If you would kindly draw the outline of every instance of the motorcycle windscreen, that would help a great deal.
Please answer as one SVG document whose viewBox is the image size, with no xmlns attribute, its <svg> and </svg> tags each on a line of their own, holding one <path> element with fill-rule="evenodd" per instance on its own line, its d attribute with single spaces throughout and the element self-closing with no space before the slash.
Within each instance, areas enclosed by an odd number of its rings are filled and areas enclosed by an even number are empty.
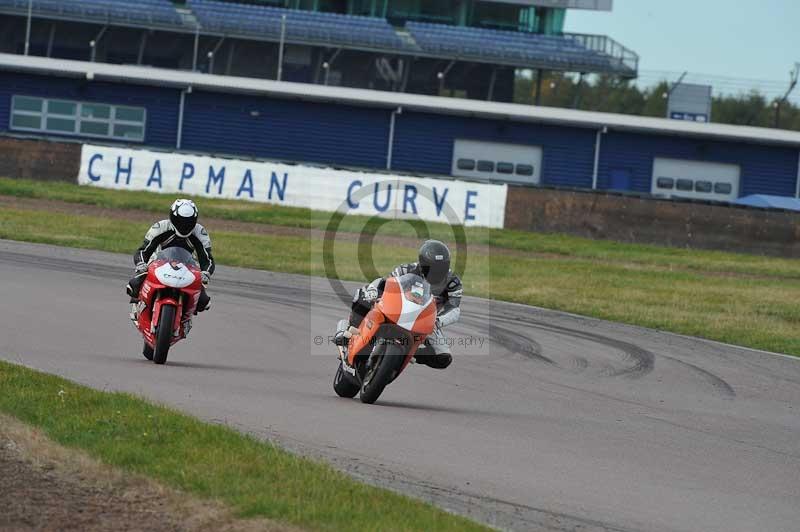
<svg viewBox="0 0 800 532">
<path fill-rule="evenodd" d="M 199 267 L 193 256 L 189 251 L 181 247 L 174 246 L 162 250 L 157 253 L 155 260 L 164 260 L 170 262 L 179 262 L 184 264 L 187 266 Z"/>
<path fill-rule="evenodd" d="M 430 284 L 421 277 L 414 274 L 407 274 L 400 277 L 391 278 L 387 279 L 380 305 L 380 309 L 387 318 L 401 327 L 407 330 L 426 335 L 432 333 L 435 327 L 436 307 L 432 297 Z"/>
</svg>

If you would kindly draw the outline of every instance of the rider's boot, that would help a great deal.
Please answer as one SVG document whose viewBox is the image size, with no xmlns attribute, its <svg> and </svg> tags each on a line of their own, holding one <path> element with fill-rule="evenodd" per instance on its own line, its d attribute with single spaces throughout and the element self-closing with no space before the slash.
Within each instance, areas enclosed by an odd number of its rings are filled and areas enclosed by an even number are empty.
<svg viewBox="0 0 800 532">
<path fill-rule="evenodd" d="M 422 364 L 435 369 L 446 369 L 452 362 L 452 355 L 449 353 L 443 353 L 441 354 L 420 354 L 415 356 L 414 358 L 417 363 Z"/>
<path fill-rule="evenodd" d="M 182 324 L 183 332 L 183 338 L 186 339 L 192 327 L 192 320 L 193 319 L 189 318 L 184 320 L 183 320 Z"/>
<path fill-rule="evenodd" d="M 210 303 L 211 299 L 207 294 L 204 286 L 201 291 L 195 311 L 195 316 L 199 313 L 210 309 L 211 307 Z"/>
<path fill-rule="evenodd" d="M 138 325 L 138 316 L 139 310 L 138 306 L 139 300 L 138 298 L 141 287 L 144 281 L 144 274 L 138 274 L 133 278 L 132 278 L 126 286 L 126 292 L 130 297 L 129 302 L 131 306 L 131 310 L 129 316 L 135 327 Z"/>
<path fill-rule="evenodd" d="M 339 357 L 346 366 L 351 367 L 348 361 L 348 347 L 351 337 L 358 334 L 358 329 L 350 324 L 349 320 L 340 320 L 337 325 L 337 329 L 334 335 L 334 342 L 339 348 Z"/>
</svg>

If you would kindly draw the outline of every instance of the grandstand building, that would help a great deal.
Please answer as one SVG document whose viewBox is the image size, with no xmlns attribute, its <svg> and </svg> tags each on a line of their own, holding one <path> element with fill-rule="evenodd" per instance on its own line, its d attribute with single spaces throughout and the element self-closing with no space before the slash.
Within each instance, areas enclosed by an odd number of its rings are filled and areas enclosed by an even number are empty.
<svg viewBox="0 0 800 532">
<path fill-rule="evenodd" d="M 612 0 L 293 0 L 135 0 L 0 0 L 0 52 L 99 62 L 144 65 L 228 75 L 434 95 L 443 95 L 504 102 L 513 101 L 514 80 L 522 68 L 541 72 L 607 73 L 631 79 L 637 75 L 638 56 L 607 36 L 563 33 L 567 9 L 611 10 Z M 32 21 L 28 32 L 28 10 Z"/>
<path fill-rule="evenodd" d="M 588 189 L 730 203 L 753 194 L 800 198 L 800 136 L 797 132 L 510 104 L 517 69 L 606 72 L 635 77 L 638 58 L 606 37 L 571 36 L 561 32 L 567 8 L 611 9 L 611 0 L 422 1 L 418 0 L 277 0 L 257 2 L 202 0 L 173 3 L 167 0 L 0 0 L 0 137 L 46 138 L 241 158 L 537 187 Z"/>
</svg>

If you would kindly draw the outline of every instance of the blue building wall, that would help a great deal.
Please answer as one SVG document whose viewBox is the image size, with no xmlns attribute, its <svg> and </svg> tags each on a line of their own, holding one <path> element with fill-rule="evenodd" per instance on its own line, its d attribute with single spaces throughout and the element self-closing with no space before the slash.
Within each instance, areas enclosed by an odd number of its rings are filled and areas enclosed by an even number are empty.
<svg viewBox="0 0 800 532">
<path fill-rule="evenodd" d="M 79 101 L 96 102 L 143 107 L 147 109 L 145 141 L 145 145 L 174 148 L 176 139 L 179 102 L 179 90 L 156 87 L 124 85 L 104 82 L 89 82 L 83 79 L 30 75 L 5 72 L 0 72 L 0 132 L 9 129 L 11 98 L 14 94 L 53 98 L 60 98 Z"/>
<path fill-rule="evenodd" d="M 182 150 L 376 169 L 385 168 L 391 110 L 379 108 L 285 100 L 266 97 L 196 91 L 186 96 Z M 444 115 L 407 111 L 397 116 L 392 169 L 403 172 L 450 175 L 454 140 L 459 138 L 541 146 L 543 150 L 542 181 L 543 185 L 591 188 L 596 130 L 592 129 Z M 649 193 L 654 157 L 661 157 L 736 164 L 741 166 L 740 196 L 757 193 L 794 196 L 798 172 L 798 149 L 794 148 L 663 135 L 612 131 L 603 135 L 597 187 L 610 188 L 619 184 L 621 174 L 628 190 Z M 176 144 L 180 91 L 176 89 L 95 82 L 79 79 L 0 72 L 0 131 L 8 130 L 11 97 L 16 94 L 140 106 L 147 108 L 147 125 L 144 146 L 175 148 Z"/>
<path fill-rule="evenodd" d="M 223 153 L 286 160 L 371 168 L 385 168 L 390 112 L 382 109 L 271 99 L 253 96 L 197 92 L 187 95 L 182 149 L 216 153 Z"/>
<path fill-rule="evenodd" d="M 794 196 L 798 172 L 798 149 L 775 146 L 765 146 L 736 142 L 724 142 L 664 135 L 649 135 L 611 131 L 603 136 L 598 176 L 598 188 L 611 188 L 611 173 L 620 170 L 629 172 L 631 177 L 631 191 L 650 193 L 654 158 L 659 157 L 734 164 L 741 166 L 740 187 L 740 196 L 755 194 Z"/>
<path fill-rule="evenodd" d="M 593 130 L 535 124 L 420 113 L 405 113 L 397 117 L 396 136 L 393 159 L 393 168 L 400 171 L 421 172 L 450 175 L 454 140 L 458 138 L 539 146 L 543 147 L 542 184 L 575 187 L 590 187 L 592 178 L 595 137 Z"/>
</svg>

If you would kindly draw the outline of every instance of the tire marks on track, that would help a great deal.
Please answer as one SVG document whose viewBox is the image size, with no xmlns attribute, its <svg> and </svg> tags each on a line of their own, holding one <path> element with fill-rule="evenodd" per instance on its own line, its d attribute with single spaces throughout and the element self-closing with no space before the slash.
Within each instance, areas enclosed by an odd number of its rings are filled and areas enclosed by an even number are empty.
<svg viewBox="0 0 800 532">
<path fill-rule="evenodd" d="M 543 352 L 541 344 L 527 335 L 516 331 L 513 327 L 523 323 L 527 328 L 567 337 L 573 339 L 577 338 L 609 348 L 621 354 L 622 368 L 604 362 L 599 373 L 605 376 L 639 379 L 651 373 L 655 368 L 656 354 L 635 344 L 584 330 L 546 323 L 521 313 L 517 315 L 510 315 L 508 309 L 500 309 L 498 305 L 491 305 L 490 312 L 482 315 L 475 315 L 461 321 L 476 331 L 480 331 L 511 352 L 519 354 L 532 361 L 571 372 L 585 372 L 593 365 L 591 354 L 573 354 L 569 365 L 560 364 Z M 279 302 L 286 306 L 298 309 L 308 309 L 311 299 L 318 308 L 346 311 L 339 303 L 326 303 L 330 296 L 329 292 L 308 288 L 307 297 L 298 297 L 297 288 L 278 283 L 241 281 L 228 279 L 215 279 L 211 290 L 212 298 L 214 292 L 259 301 Z M 87 262 L 58 257 L 49 257 L 6 251 L 0 254 L 0 261 L 11 264 L 32 266 L 53 271 L 67 271 L 92 277 L 119 280 L 121 287 L 132 271 L 125 267 Z M 716 395 L 731 399 L 736 397 L 735 389 L 721 377 L 697 365 L 664 355 L 659 356 L 686 369 L 708 384 Z"/>
<path fill-rule="evenodd" d="M 700 366 L 665 355 L 657 355 L 651 351 L 635 344 L 585 330 L 546 323 L 524 315 L 510 316 L 498 312 L 486 314 L 469 322 L 479 330 L 488 331 L 491 340 L 496 341 L 508 350 L 517 352 L 534 361 L 544 362 L 551 366 L 568 371 L 581 372 L 588 370 L 592 364 L 590 355 L 573 354 L 569 365 L 560 364 L 544 353 L 541 344 L 523 334 L 517 333 L 510 329 L 498 326 L 497 323 L 523 325 L 527 327 L 571 338 L 578 338 L 610 348 L 620 353 L 623 367 L 617 367 L 608 363 L 601 363 L 600 374 L 604 376 L 639 379 L 654 371 L 658 357 L 680 366 L 710 385 L 710 389 L 715 395 L 730 399 L 736 398 L 735 389 L 720 376 Z"/>
</svg>

